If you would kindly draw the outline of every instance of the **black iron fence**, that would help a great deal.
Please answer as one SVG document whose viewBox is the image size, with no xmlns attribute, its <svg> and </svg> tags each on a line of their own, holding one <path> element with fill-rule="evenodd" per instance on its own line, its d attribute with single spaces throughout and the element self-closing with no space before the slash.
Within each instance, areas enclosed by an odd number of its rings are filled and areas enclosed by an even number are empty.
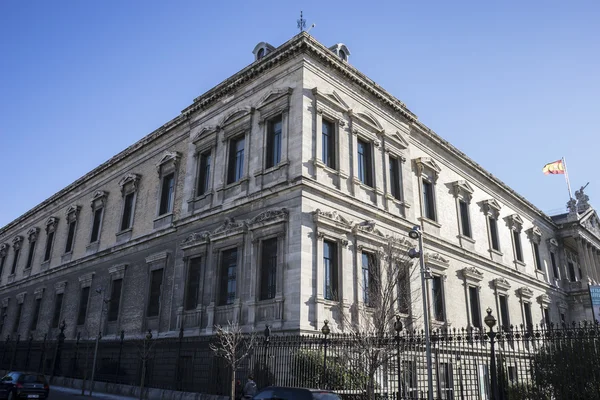
<svg viewBox="0 0 600 400">
<path fill-rule="evenodd" d="M 600 327 L 596 324 L 581 323 L 567 326 L 529 329 L 512 328 L 492 336 L 483 330 L 449 329 L 432 330 L 431 337 L 433 399 L 600 399 Z M 422 331 L 402 331 L 395 335 L 374 338 L 354 335 L 282 336 L 259 337 L 249 357 L 244 360 L 236 372 L 235 379 L 243 382 L 252 373 L 259 387 L 275 385 L 334 389 L 347 399 L 427 399 L 428 379 L 424 335 Z M 231 372 L 223 360 L 215 356 L 209 345 L 217 342 L 211 337 L 195 337 L 143 340 L 99 340 L 94 380 L 139 386 L 144 375 L 144 386 L 158 388 L 223 395 L 228 395 L 231 385 Z M 51 340 L 36 341 L 10 337 L 0 343 L 0 368 L 7 370 L 29 370 L 51 375 L 90 380 L 96 344 L 94 340 L 64 340 L 64 336 Z M 144 359 L 147 371 L 143 375 Z"/>
</svg>

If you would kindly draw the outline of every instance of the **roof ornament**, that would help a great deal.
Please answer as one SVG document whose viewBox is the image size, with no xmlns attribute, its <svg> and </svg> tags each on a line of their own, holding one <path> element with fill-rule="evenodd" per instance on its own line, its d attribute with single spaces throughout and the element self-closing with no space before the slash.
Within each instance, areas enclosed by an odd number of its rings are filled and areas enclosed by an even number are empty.
<svg viewBox="0 0 600 400">
<path fill-rule="evenodd" d="M 300 29 L 300 32 L 303 32 L 306 26 L 306 21 L 303 17 L 303 13 L 301 10 L 300 18 L 301 19 L 297 20 L 297 28 Z"/>
<path fill-rule="evenodd" d="M 589 200 L 589 196 L 584 193 L 584 189 L 589 185 L 589 181 L 585 186 L 583 186 L 578 190 L 575 192 L 575 196 L 577 200 L 577 208 L 579 212 L 583 212 L 589 209 L 590 207 Z"/>
</svg>

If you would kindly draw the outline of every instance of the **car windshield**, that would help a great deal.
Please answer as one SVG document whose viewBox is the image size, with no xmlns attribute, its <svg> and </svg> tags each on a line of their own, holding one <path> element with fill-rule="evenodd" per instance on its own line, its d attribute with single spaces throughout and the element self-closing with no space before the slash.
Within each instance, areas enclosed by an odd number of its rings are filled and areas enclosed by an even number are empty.
<svg viewBox="0 0 600 400">
<path fill-rule="evenodd" d="M 38 383 L 45 384 L 46 382 L 45 377 L 42 375 L 38 375 L 28 374 L 26 375 L 22 375 L 19 380 L 20 382 L 25 383 Z"/>
<path fill-rule="evenodd" d="M 313 392 L 312 394 L 314 400 L 341 400 L 339 396 L 337 394 L 329 392 Z"/>
</svg>

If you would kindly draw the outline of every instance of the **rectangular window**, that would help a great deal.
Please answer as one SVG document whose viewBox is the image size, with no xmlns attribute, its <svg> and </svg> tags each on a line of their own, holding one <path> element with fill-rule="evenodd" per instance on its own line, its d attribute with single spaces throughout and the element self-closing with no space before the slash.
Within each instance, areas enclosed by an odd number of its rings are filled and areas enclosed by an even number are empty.
<svg viewBox="0 0 600 400">
<path fill-rule="evenodd" d="M 471 232 L 470 221 L 469 216 L 468 203 L 463 200 L 459 200 L 459 205 L 461 221 L 462 235 L 466 236 L 467 237 L 471 237 Z"/>
<path fill-rule="evenodd" d="M 431 288 L 433 311 L 433 317 L 438 321 L 445 321 L 444 308 L 444 304 L 442 282 L 442 277 L 438 276 L 434 276 L 431 282 Z"/>
<path fill-rule="evenodd" d="M 560 276 L 558 268 L 556 263 L 554 251 L 550 253 L 551 259 L 551 263 L 553 271 L 553 275 L 555 279 L 560 279 Z"/>
<path fill-rule="evenodd" d="M 211 160 L 211 153 L 209 150 L 208 152 L 202 153 L 199 158 L 199 163 L 198 178 L 197 183 L 196 196 L 204 195 L 208 191 L 209 187 L 210 178 Z"/>
<path fill-rule="evenodd" d="M 454 399 L 453 392 L 453 372 L 451 363 L 439 363 L 439 383 L 440 399 L 445 399 L 449 400 Z"/>
<path fill-rule="evenodd" d="M 536 265 L 536 268 L 541 271 L 543 269 L 539 250 L 539 246 L 538 244 L 534 242 L 533 245 L 534 256 Z"/>
<path fill-rule="evenodd" d="M 373 254 L 364 252 L 362 254 L 362 264 L 363 298 L 364 304 L 372 307 L 376 305 L 377 298 L 376 297 L 377 284 L 376 283 L 376 262 Z"/>
<path fill-rule="evenodd" d="M 163 177 L 162 182 L 160 203 L 159 210 L 159 215 L 163 215 L 171 212 L 173 207 L 173 203 L 174 187 L 175 182 L 174 178 L 175 176 L 173 172 Z"/>
<path fill-rule="evenodd" d="M 566 318 L 564 313 L 560 313 L 560 317 L 561 323 L 563 326 L 566 324 Z"/>
<path fill-rule="evenodd" d="M 371 187 L 373 186 L 372 167 L 372 162 L 371 145 L 363 140 L 358 139 L 357 142 L 358 168 L 358 177 L 361 182 L 366 185 Z"/>
<path fill-rule="evenodd" d="M 576 280 L 574 265 L 573 263 L 569 261 L 568 263 L 568 267 L 569 279 L 571 282 L 575 282 Z"/>
<path fill-rule="evenodd" d="M 488 220 L 490 229 L 491 245 L 493 250 L 500 251 L 500 249 L 498 231 L 497 219 L 490 216 L 488 216 Z"/>
<path fill-rule="evenodd" d="M 52 232 L 49 232 L 47 238 L 45 251 L 44 256 L 44 261 L 50 261 L 52 249 L 54 237 L 54 231 L 50 231 Z"/>
<path fill-rule="evenodd" d="M 103 208 L 99 208 L 94 211 L 94 213 L 92 231 L 91 235 L 90 242 L 91 243 L 97 242 L 99 239 L 101 223 L 102 220 Z"/>
<path fill-rule="evenodd" d="M 119 314 L 120 303 L 122 286 L 123 280 L 121 279 L 117 279 L 112 281 L 111 290 L 111 295 L 108 308 L 108 313 L 107 318 L 109 322 L 117 321 Z"/>
<path fill-rule="evenodd" d="M 549 309 L 548 308 L 544 308 L 543 310 L 544 316 L 544 321 L 546 325 L 546 327 L 550 327 L 551 320 L 550 317 Z"/>
<path fill-rule="evenodd" d="M 15 317 L 15 322 L 13 328 L 13 332 L 16 333 L 18 332 L 22 314 L 22 311 L 23 303 L 19 303 L 21 304 L 17 304 L 17 309 Z"/>
<path fill-rule="evenodd" d="M 237 248 L 223 251 L 222 258 L 220 275 L 221 279 L 220 285 L 220 298 L 219 305 L 228 305 L 234 302 L 236 295 L 236 287 L 238 252 Z"/>
<path fill-rule="evenodd" d="M 65 249 L 65 253 L 69 253 L 72 251 L 74 240 L 75 235 L 76 221 L 71 221 L 69 224 L 68 234 Z"/>
<path fill-rule="evenodd" d="M 11 270 L 11 275 L 15 273 L 18 261 L 20 250 L 21 249 L 15 249 L 14 253 L 14 257 Z"/>
<path fill-rule="evenodd" d="M 401 177 L 400 160 L 396 157 L 389 155 L 389 164 L 390 168 L 389 172 L 390 176 L 390 190 L 393 197 L 397 200 L 402 200 L 401 185 Z"/>
<path fill-rule="evenodd" d="M 124 199 L 124 204 L 121 225 L 121 231 L 127 230 L 132 227 L 133 217 L 133 213 L 134 199 L 135 193 L 132 192 L 127 194 Z"/>
<path fill-rule="evenodd" d="M 337 250 L 337 244 L 331 241 L 324 240 L 323 245 L 323 264 L 325 277 L 324 282 L 324 295 L 327 300 L 337 300 L 338 285 Z"/>
<path fill-rule="evenodd" d="M 325 165 L 330 168 L 335 169 L 336 167 L 335 135 L 335 124 L 332 122 L 323 119 L 322 124 L 322 160 Z"/>
<path fill-rule="evenodd" d="M 501 317 L 501 321 L 500 319 L 502 329 L 505 331 L 509 331 L 510 327 L 510 322 L 508 305 L 507 296 L 503 295 L 499 295 L 499 302 Z"/>
<path fill-rule="evenodd" d="M 6 256 L 4 256 L 0 258 L 0 278 L 2 275 L 3 271 L 6 258 Z"/>
<path fill-rule="evenodd" d="M 533 324 L 531 310 L 531 304 L 529 303 L 523 303 L 524 312 L 525 320 L 525 324 L 527 329 L 533 329 Z"/>
<path fill-rule="evenodd" d="M 151 271 L 150 281 L 149 296 L 147 311 L 147 317 L 156 317 L 159 315 L 160 305 L 160 300 L 161 290 L 163 278 L 163 268 Z"/>
<path fill-rule="evenodd" d="M 185 310 L 194 310 L 198 305 L 199 294 L 200 288 L 201 266 L 202 257 L 196 257 L 191 259 L 190 259 L 188 267 L 188 274 L 186 282 L 187 287 L 186 291 Z"/>
<path fill-rule="evenodd" d="M 33 259 L 35 251 L 35 246 L 36 242 L 35 241 L 31 241 L 33 242 L 30 242 L 28 255 L 27 259 L 27 263 L 25 269 L 30 269 L 32 266 Z"/>
<path fill-rule="evenodd" d="M 262 241 L 261 268 L 260 293 L 260 300 L 271 299 L 275 297 L 276 287 L 277 257 L 277 238 L 274 238 Z"/>
<path fill-rule="evenodd" d="M 398 277 L 399 281 L 398 286 L 398 302 L 399 312 L 407 315 L 410 311 L 410 303 L 411 299 L 410 286 L 410 273 L 408 268 L 400 264 L 395 268 L 403 268 L 400 272 Z"/>
<path fill-rule="evenodd" d="M 267 146 L 266 163 L 265 168 L 270 168 L 278 164 L 281 160 L 281 151 L 282 129 L 282 115 L 268 121 L 267 128 Z"/>
<path fill-rule="evenodd" d="M 41 298 L 37 298 L 39 299 L 35 299 L 33 317 L 32 317 L 30 330 L 34 332 L 37 328 L 38 321 L 41 308 Z"/>
<path fill-rule="evenodd" d="M 79 305 L 77 321 L 77 325 L 84 325 L 86 319 L 87 309 L 89 298 L 90 288 L 89 286 L 81 289 Z"/>
<path fill-rule="evenodd" d="M 229 155 L 228 170 L 228 176 L 227 183 L 230 184 L 238 181 L 243 177 L 244 155 L 245 140 L 244 136 L 242 136 L 237 138 L 230 141 Z"/>
<path fill-rule="evenodd" d="M 436 220 L 435 210 L 434 197 L 433 184 L 423 178 L 422 182 L 423 192 L 423 206 L 425 215 L 424 216 L 432 221 Z"/>
<path fill-rule="evenodd" d="M 58 293 L 60 294 L 56 294 L 54 308 L 52 323 L 51 327 L 54 328 L 58 328 L 60 320 L 61 315 L 63 298 L 63 293 Z"/>
<path fill-rule="evenodd" d="M 481 322 L 480 305 L 478 288 L 470 286 L 469 289 L 469 293 L 471 313 L 471 322 L 474 328 L 481 328 Z"/>
<path fill-rule="evenodd" d="M 517 231 L 513 231 L 513 236 L 515 251 L 515 255 L 517 260 L 522 262 L 523 261 L 523 257 L 521 244 L 520 233 Z"/>
</svg>

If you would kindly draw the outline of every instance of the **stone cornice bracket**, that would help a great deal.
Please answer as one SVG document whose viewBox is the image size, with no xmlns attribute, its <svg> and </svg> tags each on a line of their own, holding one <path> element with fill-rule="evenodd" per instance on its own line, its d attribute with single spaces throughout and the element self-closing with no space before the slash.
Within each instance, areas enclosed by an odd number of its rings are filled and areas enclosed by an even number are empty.
<svg viewBox="0 0 600 400">
<path fill-rule="evenodd" d="M 162 167 L 168 164 L 172 164 L 176 169 L 178 167 L 181 156 L 182 155 L 178 152 L 170 151 L 166 151 L 160 159 L 158 163 L 156 165 L 157 172 L 160 176 Z"/>
<path fill-rule="evenodd" d="M 46 224 L 46 228 L 45 229 L 47 233 L 55 230 L 59 220 L 57 217 L 51 217 L 47 220 Z"/>
<path fill-rule="evenodd" d="M 210 241 L 210 232 L 206 231 L 201 232 L 196 232 L 192 233 L 185 238 L 180 244 L 181 248 L 186 248 L 197 245 L 208 244 Z"/>
<path fill-rule="evenodd" d="M 494 286 L 497 290 L 508 291 L 511 287 L 510 283 L 504 278 L 502 277 L 498 277 L 500 278 L 497 278 L 492 281 Z"/>
<path fill-rule="evenodd" d="M 431 267 L 434 267 L 439 270 L 445 270 L 449 267 L 450 261 L 438 253 L 425 253 L 424 256 L 425 264 Z"/>
<path fill-rule="evenodd" d="M 109 275 L 110 275 L 112 280 L 119 279 L 123 279 L 125 274 L 126 269 L 128 265 L 127 263 L 122 263 L 108 268 Z"/>
<path fill-rule="evenodd" d="M 417 170 L 418 176 L 426 175 L 426 171 L 430 171 L 432 175 L 431 178 L 435 181 L 437 181 L 441 169 L 437 163 L 430 157 L 420 157 L 415 159 L 414 158 L 414 162 Z"/>
<path fill-rule="evenodd" d="M 529 240 L 534 242 L 538 244 L 539 245 L 541 241 L 542 233 L 540 229 L 536 226 L 533 226 L 533 227 L 526 230 L 527 238 L 528 236 Z"/>
<path fill-rule="evenodd" d="M 94 276 L 95 274 L 95 272 L 91 272 L 81 276 L 78 278 L 80 285 L 81 288 L 90 287 Z"/>
<path fill-rule="evenodd" d="M 131 186 L 131 191 L 137 191 L 140 179 L 141 179 L 141 175 L 133 173 L 129 173 L 119 180 L 121 181 L 118 182 L 122 194 L 125 194 L 125 190 L 127 186 Z"/>
<path fill-rule="evenodd" d="M 526 287 L 522 287 L 518 289 L 517 288 L 517 292 L 522 299 L 530 299 L 532 298 L 534 293 L 533 292 L 532 290 Z"/>
<path fill-rule="evenodd" d="M 44 290 L 45 292 L 45 287 L 39 287 L 41 288 L 37 288 L 34 292 L 34 298 L 37 300 L 42 298 L 43 296 Z"/>
<path fill-rule="evenodd" d="M 474 192 L 474 190 L 470 184 L 465 180 L 459 180 L 452 183 L 453 187 L 454 196 L 457 197 L 461 195 L 467 198 L 469 202 L 470 202 L 472 195 Z"/>
<path fill-rule="evenodd" d="M 58 282 L 54 285 L 55 291 L 56 294 L 60 294 L 64 293 L 67 285 L 67 281 L 60 281 L 62 282 Z"/>
<path fill-rule="evenodd" d="M 15 296 L 17 301 L 17 304 L 23 304 L 26 296 L 27 292 L 24 292 L 20 293 Z"/>
<path fill-rule="evenodd" d="M 99 190 L 94 193 L 90 202 L 93 209 L 99 208 L 105 206 L 108 194 L 108 192 L 106 191 Z"/>
<path fill-rule="evenodd" d="M 8 252 L 9 246 L 7 243 L 1 243 L 0 246 L 0 257 L 4 257 L 6 256 Z"/>
<path fill-rule="evenodd" d="M 34 227 L 34 228 L 29 229 L 27 233 L 28 240 L 30 243 L 36 241 L 40 230 L 38 227 Z"/>
<path fill-rule="evenodd" d="M 500 204 L 494 199 L 489 199 L 481 202 L 481 205 L 483 210 L 485 214 L 491 216 L 497 219 L 501 209 L 501 208 Z"/>
<path fill-rule="evenodd" d="M 17 236 L 12 239 L 13 247 L 16 251 L 16 249 L 20 249 L 21 246 L 23 241 L 23 237 L 21 236 Z"/>
<path fill-rule="evenodd" d="M 476 268 L 474 267 L 466 267 L 461 270 L 461 273 L 464 280 L 468 282 L 477 283 L 481 282 L 483 279 L 483 273 Z"/>
<path fill-rule="evenodd" d="M 506 221 L 510 229 L 513 230 L 520 232 L 522 229 L 523 223 L 523 219 L 517 214 L 513 214 L 511 215 L 506 217 Z"/>
<path fill-rule="evenodd" d="M 537 300 L 540 305 L 547 305 L 551 304 L 551 299 L 546 293 L 542 294 L 536 298 Z"/>
</svg>

